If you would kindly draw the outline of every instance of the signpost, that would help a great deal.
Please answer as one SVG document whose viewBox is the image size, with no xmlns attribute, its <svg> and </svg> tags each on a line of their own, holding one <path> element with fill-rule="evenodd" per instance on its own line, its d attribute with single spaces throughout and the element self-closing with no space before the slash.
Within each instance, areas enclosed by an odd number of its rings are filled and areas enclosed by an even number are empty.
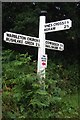
<svg viewBox="0 0 80 120">
<path fill-rule="evenodd" d="M 5 32 L 4 35 L 4 41 L 7 42 L 17 44 L 25 45 L 29 46 L 38 47 L 38 59 L 37 70 L 37 74 L 39 77 L 39 78 L 43 79 L 41 78 L 45 78 L 45 68 L 47 68 L 47 55 L 45 53 L 45 48 L 47 49 L 56 50 L 63 51 L 64 49 L 64 44 L 62 43 L 49 40 L 45 40 L 45 34 L 48 32 L 53 32 L 63 30 L 70 29 L 71 26 L 72 28 L 72 21 L 69 19 L 58 21 L 57 22 L 45 23 L 46 19 L 46 17 L 45 17 L 47 12 L 45 11 L 41 11 L 39 25 L 39 38 L 28 36 L 20 34 L 18 34 L 10 32 Z"/>
<path fill-rule="evenodd" d="M 33 37 L 20 34 L 18 34 L 10 32 L 5 32 L 4 35 L 4 41 L 11 43 L 24 45 L 36 47 L 40 47 L 40 38 Z M 63 51 L 64 49 L 64 44 L 62 43 L 57 42 L 48 40 L 44 40 L 45 43 L 44 44 L 46 49 L 56 50 Z"/>
<path fill-rule="evenodd" d="M 49 40 L 45 40 L 45 48 L 53 50 L 57 50 L 62 51 L 64 50 L 64 44 L 62 43 Z"/>
<path fill-rule="evenodd" d="M 40 39 L 35 37 L 28 36 L 20 34 L 18 34 L 10 32 L 5 32 L 4 35 L 4 39 L 6 42 L 18 44 L 31 46 L 36 47 L 40 47 Z"/>
<path fill-rule="evenodd" d="M 57 22 L 46 23 L 44 26 L 44 31 L 45 33 L 50 32 L 58 31 L 63 30 L 70 29 L 70 28 L 72 25 L 72 21 L 70 19 L 66 19 L 66 20 L 57 21 Z"/>
<path fill-rule="evenodd" d="M 42 67 L 41 60 L 42 55 L 45 55 L 45 39 L 44 26 L 46 20 L 46 16 L 45 18 L 47 12 L 45 11 L 41 11 L 39 23 L 39 34 L 40 44 L 40 48 L 38 48 L 38 58 L 37 71 L 38 76 L 42 79 L 43 78 L 45 78 L 45 68 Z"/>
</svg>

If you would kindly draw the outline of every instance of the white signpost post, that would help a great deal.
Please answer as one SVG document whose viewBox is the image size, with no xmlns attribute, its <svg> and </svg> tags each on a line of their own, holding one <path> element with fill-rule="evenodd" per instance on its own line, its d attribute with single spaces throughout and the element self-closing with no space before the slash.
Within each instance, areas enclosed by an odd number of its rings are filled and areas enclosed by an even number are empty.
<svg viewBox="0 0 80 120">
<path fill-rule="evenodd" d="M 45 23 L 46 19 L 46 17 L 45 17 L 47 12 L 45 11 L 41 11 L 40 19 L 39 24 L 39 38 L 28 36 L 20 34 L 18 34 L 10 32 L 5 32 L 4 35 L 4 41 L 11 43 L 25 45 L 29 46 L 38 47 L 38 59 L 37 70 L 37 74 L 41 79 L 44 78 L 45 78 L 45 68 L 47 68 L 47 55 L 45 53 L 45 48 L 47 49 L 56 50 L 63 51 L 64 49 L 64 44 L 62 43 L 49 40 L 47 40 L 45 39 L 45 35 L 47 32 L 51 32 L 63 30 L 70 29 L 71 26 L 72 28 L 72 21 L 69 19 L 58 21 L 57 22 Z"/>
<path fill-rule="evenodd" d="M 44 78 L 45 78 L 45 69 L 42 65 L 41 59 L 42 55 L 45 55 L 45 39 L 44 26 L 46 20 L 46 16 L 45 18 L 47 12 L 45 11 L 41 11 L 41 13 L 39 21 L 39 34 L 40 44 L 40 48 L 38 48 L 38 59 L 37 70 L 37 74 L 41 79 Z"/>
</svg>

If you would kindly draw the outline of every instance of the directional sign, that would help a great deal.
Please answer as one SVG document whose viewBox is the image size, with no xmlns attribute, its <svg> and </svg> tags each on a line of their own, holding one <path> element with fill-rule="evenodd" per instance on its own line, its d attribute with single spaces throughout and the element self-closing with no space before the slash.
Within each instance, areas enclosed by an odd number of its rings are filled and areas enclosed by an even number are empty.
<svg viewBox="0 0 80 120">
<path fill-rule="evenodd" d="M 4 39 L 6 42 L 18 44 L 31 46 L 38 47 L 40 47 L 40 39 L 35 37 L 28 36 L 20 34 L 18 34 L 10 32 L 5 32 L 4 35 Z"/>
<path fill-rule="evenodd" d="M 40 78 L 41 79 L 45 78 L 45 69 L 47 66 L 47 55 L 45 53 L 45 48 L 53 50 L 57 50 L 62 51 L 64 50 L 64 44 L 62 43 L 57 42 L 49 40 L 45 40 L 46 35 L 45 34 L 49 32 L 53 32 L 63 30 L 70 29 L 71 26 L 72 28 L 72 21 L 69 19 L 58 21 L 49 23 L 45 23 L 46 19 L 46 13 L 48 12 L 44 11 L 41 11 L 40 17 L 39 28 L 39 38 L 28 36 L 20 34 L 18 34 L 10 32 L 5 32 L 4 35 L 4 41 L 11 43 L 25 45 L 29 46 L 38 47 L 38 60 L 37 69 L 37 73 Z"/>
<path fill-rule="evenodd" d="M 40 47 L 40 39 L 35 37 L 27 36 L 20 34 L 18 34 L 10 32 L 5 32 L 4 35 L 4 40 L 7 42 L 12 43 L 25 45 L 37 47 Z M 63 51 L 64 49 L 64 44 L 62 43 L 49 40 L 45 40 L 45 48 L 47 49 L 56 50 Z"/>
<path fill-rule="evenodd" d="M 41 55 L 41 64 L 42 68 L 47 68 L 47 55 L 45 54 L 46 55 Z"/>
<path fill-rule="evenodd" d="M 4 40 L 7 42 L 12 43 L 25 45 L 37 47 L 40 47 L 40 39 L 35 37 L 27 36 L 23 35 L 10 32 L 5 32 L 4 35 Z M 63 51 L 64 49 L 64 44 L 62 43 L 57 42 L 49 40 L 45 40 L 45 48 L 48 49 L 56 50 Z"/>
<path fill-rule="evenodd" d="M 64 50 L 64 44 L 62 43 L 49 40 L 46 40 L 45 43 L 45 48 L 53 50 L 57 50 L 62 51 Z"/>
<path fill-rule="evenodd" d="M 45 33 L 50 32 L 58 31 L 63 30 L 70 29 L 71 26 L 72 28 L 72 21 L 69 19 L 65 19 L 67 20 L 55 21 L 57 22 L 46 23 L 44 26 L 44 31 Z"/>
</svg>

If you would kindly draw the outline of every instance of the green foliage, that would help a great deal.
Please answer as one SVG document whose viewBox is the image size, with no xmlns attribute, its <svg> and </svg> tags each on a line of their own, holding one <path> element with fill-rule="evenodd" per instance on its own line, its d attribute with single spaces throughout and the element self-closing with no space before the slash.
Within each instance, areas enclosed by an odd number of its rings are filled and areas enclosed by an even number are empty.
<svg viewBox="0 0 80 120">
<path fill-rule="evenodd" d="M 3 51 L 2 64 L 3 62 L 3 120 L 13 119 L 15 120 L 19 120 L 33 118 L 78 118 L 78 106 L 77 97 L 79 96 L 74 97 L 75 94 L 76 96 L 76 91 L 75 93 L 72 91 L 76 90 L 76 88 L 77 84 L 76 83 L 74 88 L 74 81 L 77 79 L 78 79 L 78 74 L 73 74 L 73 72 L 78 72 L 77 69 L 77 64 L 67 66 L 67 68 L 63 67 L 64 66 L 63 63 L 58 62 L 58 64 L 55 62 L 53 62 L 53 63 L 49 61 L 47 62 L 52 63 L 51 65 L 49 64 L 47 69 L 46 72 L 46 79 L 42 80 L 39 79 L 34 71 L 35 68 L 36 70 L 36 64 L 33 64 L 35 63 L 31 61 L 31 55 L 30 57 L 27 52 L 27 54 L 22 54 L 14 52 L 16 51 L 7 50 L 5 51 Z M 69 79 L 66 83 L 65 79 L 66 81 L 68 76 Z M 70 100 L 72 100 L 72 101 L 68 101 Z M 69 90 L 70 88 L 70 92 Z M 72 92 L 72 96 L 71 94 Z"/>
<path fill-rule="evenodd" d="M 47 71 L 46 75 L 48 79 L 51 78 L 53 80 L 54 79 L 54 81 L 57 85 L 59 87 L 64 90 L 66 90 L 66 92 L 70 93 L 70 92 L 74 93 L 73 92 L 75 93 L 77 91 L 79 84 L 79 66 L 78 68 L 79 65 L 78 60 L 77 60 L 73 62 L 72 61 L 72 65 L 70 62 L 65 62 L 67 61 L 63 60 L 62 64 L 61 61 L 53 60 L 55 61 L 51 64 L 51 60 L 49 60 L 48 63 L 48 69 L 45 71 Z M 50 81 L 52 85 L 52 83 L 53 81 L 52 82 Z M 51 65 L 49 65 L 50 63 Z"/>
<path fill-rule="evenodd" d="M 79 18 L 80 3 L 47 3 L 40 3 L 36 2 L 28 3 L 19 3 L 15 2 L 5 3 L 5 1 L 2 5 L 3 13 L 3 33 L 6 31 L 10 31 L 22 34 L 34 36 L 38 36 L 38 20 L 39 16 L 38 15 L 41 10 L 47 10 L 47 17 L 46 22 L 57 21 L 64 19 L 70 18 L 72 21 L 72 27 L 69 31 L 57 32 L 50 33 L 46 36 L 48 40 L 49 39 L 63 42 L 65 45 L 65 51 L 62 53 L 54 52 L 54 53 L 48 50 L 47 52 L 50 57 L 53 60 L 48 60 L 48 67 L 46 70 L 46 79 L 41 81 L 36 75 L 36 64 L 27 53 L 25 55 L 24 52 L 26 51 L 31 52 L 32 55 L 36 56 L 37 51 L 35 48 L 35 53 L 33 48 L 28 49 L 23 46 L 19 48 L 19 44 L 18 46 L 12 44 L 8 44 L 3 41 L 3 47 L 8 48 L 14 49 L 18 49 L 23 53 L 23 54 L 10 50 L 3 50 L 2 59 L 2 64 L 3 70 L 2 68 L 3 94 L 3 120 L 8 120 L 12 119 L 17 120 L 22 120 L 30 118 L 63 118 L 78 118 L 78 113 L 79 109 L 78 104 L 78 88 L 80 84 L 79 79 L 79 68 L 78 70 L 79 64 L 76 59 L 76 58 L 78 54 L 78 40 L 80 35 L 79 32 L 80 16 Z"/>
</svg>

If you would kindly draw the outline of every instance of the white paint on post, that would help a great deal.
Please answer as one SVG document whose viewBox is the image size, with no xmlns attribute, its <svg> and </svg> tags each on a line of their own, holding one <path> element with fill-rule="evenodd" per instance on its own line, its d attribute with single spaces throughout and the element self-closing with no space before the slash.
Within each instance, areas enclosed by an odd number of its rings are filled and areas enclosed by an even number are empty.
<svg viewBox="0 0 80 120">
<path fill-rule="evenodd" d="M 40 17 L 39 24 L 39 34 L 40 44 L 40 48 L 38 48 L 38 59 L 37 70 L 37 74 L 41 79 L 44 78 L 45 78 L 45 68 L 42 67 L 41 62 L 41 56 L 44 55 L 45 55 L 45 39 L 44 26 L 46 18 L 45 15 L 46 12 L 44 11 L 42 11 L 42 13 Z"/>
</svg>

